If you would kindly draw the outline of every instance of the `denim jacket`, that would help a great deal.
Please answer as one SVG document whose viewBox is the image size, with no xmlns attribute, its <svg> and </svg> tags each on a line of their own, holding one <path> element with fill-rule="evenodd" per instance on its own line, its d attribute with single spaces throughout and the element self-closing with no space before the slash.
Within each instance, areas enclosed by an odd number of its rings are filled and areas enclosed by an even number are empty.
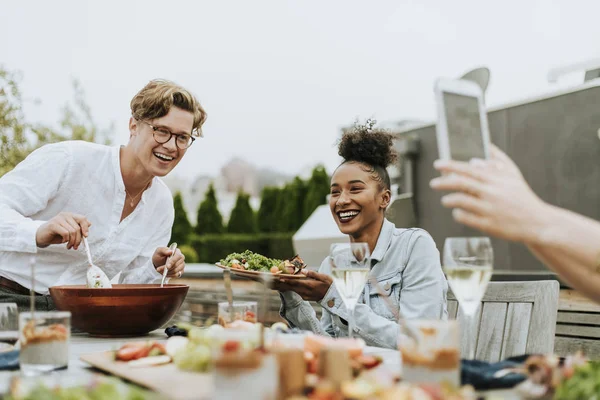
<svg viewBox="0 0 600 400">
<path fill-rule="evenodd" d="M 448 286 L 440 264 L 439 253 L 431 236 L 422 229 L 399 229 L 385 219 L 376 246 L 371 256 L 371 270 L 368 277 L 377 279 L 380 287 L 406 319 L 447 319 L 447 311 L 446 298 Z M 319 303 L 322 308 L 322 316 L 320 322 L 316 317 L 314 309 L 296 293 L 291 291 L 280 293 L 282 303 L 280 314 L 293 326 L 334 337 L 348 337 L 348 311 L 333 283 L 324 297 Z M 399 325 L 385 300 L 380 297 L 379 291 L 375 290 L 368 281 L 356 306 L 354 316 L 355 325 L 354 335 L 363 338 L 367 345 L 390 348 L 396 348 L 399 334 Z M 329 256 L 322 262 L 319 272 L 329 274 L 330 269 Z"/>
</svg>

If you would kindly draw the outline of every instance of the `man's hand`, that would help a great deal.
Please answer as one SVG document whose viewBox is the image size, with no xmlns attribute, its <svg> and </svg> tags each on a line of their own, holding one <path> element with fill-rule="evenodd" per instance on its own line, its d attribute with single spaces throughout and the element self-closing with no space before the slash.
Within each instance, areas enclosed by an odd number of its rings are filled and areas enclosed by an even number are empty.
<svg viewBox="0 0 600 400">
<path fill-rule="evenodd" d="M 332 278 L 328 275 L 319 273 L 309 270 L 304 270 L 303 273 L 308 277 L 303 279 L 275 279 L 272 284 L 272 288 L 281 292 L 288 291 L 294 291 L 306 301 L 320 301 L 326 294 L 333 282 Z"/>
<path fill-rule="evenodd" d="M 185 257 L 178 248 L 176 249 L 173 256 L 167 261 L 169 257 L 173 252 L 167 247 L 158 247 L 152 257 L 152 261 L 158 273 L 162 274 L 165 267 L 165 263 L 168 270 L 167 276 L 172 278 L 175 277 L 180 278 L 185 268 Z"/>
<path fill-rule="evenodd" d="M 68 212 L 62 212 L 39 227 L 36 233 L 36 242 L 37 246 L 42 248 L 54 244 L 67 243 L 67 249 L 73 249 L 77 250 L 82 240 L 82 237 L 87 237 L 89 233 L 89 228 L 91 224 L 85 216 Z"/>
</svg>

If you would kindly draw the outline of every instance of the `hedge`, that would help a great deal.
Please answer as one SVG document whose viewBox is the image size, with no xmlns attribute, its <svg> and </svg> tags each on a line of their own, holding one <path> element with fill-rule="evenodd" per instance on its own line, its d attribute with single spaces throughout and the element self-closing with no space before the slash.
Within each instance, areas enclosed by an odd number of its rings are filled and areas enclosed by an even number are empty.
<svg viewBox="0 0 600 400">
<path fill-rule="evenodd" d="M 261 233 L 257 234 L 225 234 L 193 235 L 191 239 L 191 246 L 197 251 L 199 263 L 214 263 L 224 258 L 229 254 L 235 252 L 241 252 L 245 250 L 250 250 L 272 258 L 286 259 L 295 256 L 292 241 L 293 233 Z"/>
<path fill-rule="evenodd" d="M 185 257 L 185 262 L 188 263 L 198 263 L 199 259 L 197 253 L 193 247 L 189 245 L 183 245 L 179 246 L 179 248 L 182 253 Z"/>
</svg>

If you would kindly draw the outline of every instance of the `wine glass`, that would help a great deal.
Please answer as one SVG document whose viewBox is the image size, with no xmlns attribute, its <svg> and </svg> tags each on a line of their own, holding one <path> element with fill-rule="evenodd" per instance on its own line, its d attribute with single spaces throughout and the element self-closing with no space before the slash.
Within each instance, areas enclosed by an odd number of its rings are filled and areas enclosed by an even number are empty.
<svg viewBox="0 0 600 400">
<path fill-rule="evenodd" d="M 354 310 L 360 296 L 363 291 L 370 269 L 370 251 L 367 243 L 359 242 L 351 243 L 338 243 L 331 245 L 330 252 L 330 259 L 331 273 L 338 292 L 340 295 L 349 313 L 348 324 L 348 334 L 351 339 L 353 337 L 354 323 Z"/>
<path fill-rule="evenodd" d="M 492 275 L 493 267 L 493 251 L 490 239 L 486 237 L 455 237 L 445 239 L 443 254 L 443 268 L 450 286 L 456 298 L 465 317 L 467 327 L 478 309 Z"/>
</svg>

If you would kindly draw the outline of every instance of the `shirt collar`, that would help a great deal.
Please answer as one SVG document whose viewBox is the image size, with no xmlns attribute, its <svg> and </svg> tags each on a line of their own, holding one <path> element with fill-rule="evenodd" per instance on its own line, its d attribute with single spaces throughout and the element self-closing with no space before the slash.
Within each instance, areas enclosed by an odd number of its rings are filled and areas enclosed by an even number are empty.
<svg viewBox="0 0 600 400">
<path fill-rule="evenodd" d="M 120 149 L 125 146 L 119 145 L 112 147 L 113 154 L 112 155 L 113 167 L 115 175 L 115 181 L 117 184 L 119 191 L 125 194 L 125 187 L 121 171 L 120 164 Z M 155 179 L 157 179 L 155 176 L 150 182 L 147 189 L 142 195 L 140 201 L 143 205 L 146 201 L 145 196 L 147 191 L 152 187 Z"/>
<path fill-rule="evenodd" d="M 377 262 L 381 261 L 386 252 L 390 245 L 395 227 L 395 225 L 386 219 L 384 219 L 377 242 L 374 250 L 371 256 L 371 261 L 372 265 Z"/>
</svg>

